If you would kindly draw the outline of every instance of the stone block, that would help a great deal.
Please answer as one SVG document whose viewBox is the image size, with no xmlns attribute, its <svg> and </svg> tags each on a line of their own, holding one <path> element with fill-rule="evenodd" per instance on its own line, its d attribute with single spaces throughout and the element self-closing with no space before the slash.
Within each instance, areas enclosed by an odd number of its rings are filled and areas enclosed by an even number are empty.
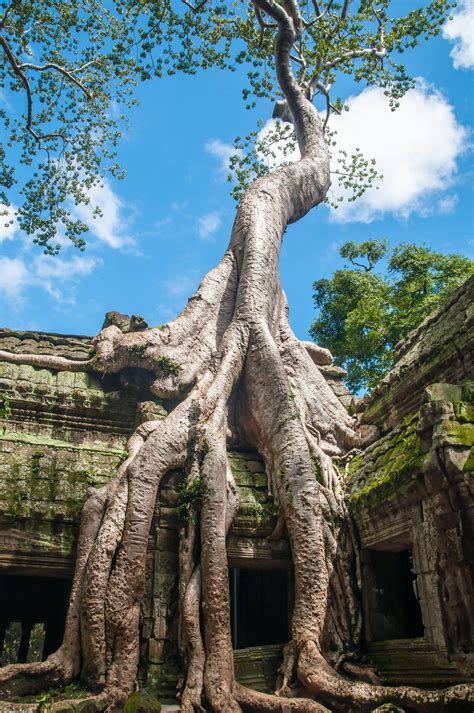
<svg viewBox="0 0 474 713">
<path fill-rule="evenodd" d="M 164 655 L 165 644 L 166 640 L 165 637 L 159 638 L 155 636 L 149 639 L 149 646 L 148 651 L 149 661 L 152 663 L 163 663 L 165 658 Z"/>
<path fill-rule="evenodd" d="M 141 690 L 133 693 L 128 699 L 123 708 L 123 713 L 149 713 L 160 712 L 162 709 L 161 704 L 158 700 L 152 693 L 145 690 Z"/>
<path fill-rule="evenodd" d="M 433 447 L 436 448 L 447 445 L 462 446 L 470 447 L 474 445 L 474 424 L 468 423 L 460 423 L 453 421 L 449 421 L 438 424 L 434 427 L 433 436 Z"/>
<path fill-rule="evenodd" d="M 462 400 L 462 386 L 460 385 L 445 383 L 433 383 L 425 389 L 423 400 L 426 401 L 449 401 L 449 402 Z"/>
<path fill-rule="evenodd" d="M 470 454 L 470 447 L 460 446 L 450 446 L 444 448 L 443 454 L 444 466 L 449 476 L 453 478 L 462 472 Z"/>
</svg>

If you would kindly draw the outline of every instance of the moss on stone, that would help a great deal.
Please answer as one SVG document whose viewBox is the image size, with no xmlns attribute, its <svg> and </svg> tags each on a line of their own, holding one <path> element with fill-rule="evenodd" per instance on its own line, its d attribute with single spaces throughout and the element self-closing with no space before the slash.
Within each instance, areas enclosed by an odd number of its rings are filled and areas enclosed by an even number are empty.
<svg viewBox="0 0 474 713">
<path fill-rule="evenodd" d="M 469 456 L 464 466 L 464 467 L 463 471 L 467 473 L 468 472 L 474 472 L 474 446 L 471 448 Z"/>
<path fill-rule="evenodd" d="M 359 508 L 379 499 L 396 490 L 411 485 L 412 477 L 420 469 L 425 457 L 420 448 L 420 442 L 416 431 L 418 420 L 417 415 L 412 415 L 405 418 L 400 428 L 390 434 L 365 452 L 355 457 L 350 463 L 348 482 L 351 491 L 348 498 L 351 507 Z"/>
<path fill-rule="evenodd" d="M 180 373 L 181 369 L 180 365 L 176 362 L 169 358 L 165 356 L 157 356 L 152 360 L 155 366 L 166 374 L 174 375 L 176 376 Z"/>
<path fill-rule="evenodd" d="M 458 421 L 462 423 L 474 423 L 474 403 L 463 401 L 453 402 L 454 413 Z"/>
<path fill-rule="evenodd" d="M 157 712 L 161 711 L 161 703 L 149 692 L 144 690 L 133 692 L 132 694 L 128 699 L 123 709 L 123 713 L 151 713 L 157 711 Z"/>
<path fill-rule="evenodd" d="M 65 449 L 71 451 L 82 451 L 94 453 L 100 453 L 110 455 L 122 455 L 123 449 L 117 448 L 107 448 L 102 444 L 96 445 L 89 443 L 73 443 L 53 438 L 47 436 L 28 433 L 9 432 L 8 434 L 2 434 L 0 430 L 0 443 L 3 441 L 10 441 L 13 443 L 19 443 L 29 445 L 48 446 L 57 449 Z"/>
<path fill-rule="evenodd" d="M 433 438 L 433 447 L 448 445 L 472 447 L 474 444 L 474 424 L 470 423 L 459 423 L 455 421 L 444 421 L 435 427 Z"/>
</svg>

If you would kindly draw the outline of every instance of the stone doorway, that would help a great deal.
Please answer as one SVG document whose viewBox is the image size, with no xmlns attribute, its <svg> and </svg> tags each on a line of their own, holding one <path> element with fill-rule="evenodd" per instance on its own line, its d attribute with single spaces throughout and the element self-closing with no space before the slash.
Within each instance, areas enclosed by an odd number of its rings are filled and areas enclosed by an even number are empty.
<svg viewBox="0 0 474 713">
<path fill-rule="evenodd" d="M 22 663 L 28 661 L 43 660 L 60 646 L 63 637 L 71 580 L 63 578 L 23 576 L 3 574 L 0 578 L 0 661 L 2 666 L 11 663 Z"/>
<path fill-rule="evenodd" d="M 230 567 L 229 571 L 232 639 L 234 650 L 252 647 L 286 643 L 289 639 L 289 612 L 291 579 L 290 573 L 286 568 L 274 569 L 261 569 Z"/>
<path fill-rule="evenodd" d="M 412 554 L 411 550 L 396 551 L 362 550 L 363 570 L 364 631 L 367 642 L 417 638 L 423 636 L 424 632 L 421 609 L 416 584 L 416 577 L 413 571 Z"/>
</svg>

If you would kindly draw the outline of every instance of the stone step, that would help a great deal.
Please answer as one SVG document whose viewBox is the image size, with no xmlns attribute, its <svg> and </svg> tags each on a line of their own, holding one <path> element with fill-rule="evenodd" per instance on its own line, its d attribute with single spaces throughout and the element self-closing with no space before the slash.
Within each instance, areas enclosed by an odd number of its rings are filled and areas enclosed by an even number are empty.
<svg viewBox="0 0 474 713">
<path fill-rule="evenodd" d="M 438 654 L 430 643 L 421 638 L 374 642 L 367 643 L 366 656 L 376 667 L 380 671 L 383 682 L 389 684 L 406 684 L 422 686 L 439 686 L 450 685 L 466 681 L 466 676 L 452 663 L 446 658 Z"/>
</svg>

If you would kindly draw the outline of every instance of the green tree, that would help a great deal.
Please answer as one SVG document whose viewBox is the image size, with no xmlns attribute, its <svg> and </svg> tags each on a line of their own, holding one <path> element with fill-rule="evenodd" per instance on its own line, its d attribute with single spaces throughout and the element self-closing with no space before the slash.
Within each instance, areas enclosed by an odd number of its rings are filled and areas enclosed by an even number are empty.
<svg viewBox="0 0 474 713">
<path fill-rule="evenodd" d="M 396 355 L 396 344 L 439 306 L 459 286 L 474 272 L 474 262 L 461 255 L 436 252 L 424 245 L 402 243 L 390 251 L 385 240 L 368 240 L 357 245 L 351 241 L 341 246 L 340 255 L 350 261 L 352 267 L 337 270 L 330 279 L 321 279 L 314 283 L 314 299 L 318 314 L 309 331 L 314 340 L 331 351 L 337 364 L 347 368 L 347 385 L 354 391 L 374 387 L 383 375 L 393 366 Z M 380 261 L 387 258 L 385 269 L 381 268 Z"/>
<path fill-rule="evenodd" d="M 440 31 L 452 3 L 446 0 L 417 3 L 404 15 L 396 15 L 389 0 L 338 1 L 256 0 L 155 1 L 141 0 L 19 2 L 11 0 L 0 19 L 5 78 L 27 105 L 9 136 L 24 148 L 23 163 L 35 163 L 18 213 L 25 226 L 47 250 L 52 239 L 57 206 L 64 210 L 72 180 L 73 200 L 87 200 L 87 183 L 99 179 L 116 139 L 112 101 L 126 97 L 131 82 L 165 72 L 194 72 L 212 65 L 233 71 L 237 62 L 247 67 L 246 98 L 250 106 L 261 97 L 277 99 L 276 111 L 298 143 L 301 159 L 269 172 L 256 155 L 235 165 L 241 195 L 227 251 L 177 318 L 158 330 L 112 312 L 93 343 L 96 353 L 82 362 L 47 354 L 0 353 L 1 359 L 58 370 L 116 373 L 128 368 L 143 369 L 153 376 L 146 399 L 160 399 L 169 408 L 166 417 L 141 423 L 128 440 L 126 457 L 113 480 L 99 490 L 91 488 L 83 512 L 63 645 L 44 662 L 0 670 L 0 696 L 39 690 L 79 678 L 94 693 L 84 704 L 88 710 L 120 711 L 135 688 L 140 647 L 140 605 L 145 589 L 147 546 L 160 481 L 170 470 L 183 470 L 183 490 L 200 489 L 180 527 L 179 572 L 180 653 L 186 673 L 181 694 L 181 713 L 210 709 L 216 713 L 282 710 L 321 713 L 328 704 L 332 709 L 368 711 L 387 701 L 420 710 L 442 710 L 445 702 L 466 698 L 467 688 L 435 692 L 379 686 L 372 671 L 352 663 L 360 638 L 360 615 L 353 550 L 339 470 L 330 458 L 362 444 L 363 434 L 316 369 L 305 345 L 292 334 L 279 274 L 280 247 L 285 229 L 326 199 L 330 183 L 330 157 L 327 119 L 344 104 L 332 91 L 341 75 L 350 75 L 357 82 L 382 86 L 394 107 L 412 84 L 397 56 Z M 226 538 L 240 503 L 227 455 L 228 439 L 253 446 L 262 454 L 279 513 L 275 536 L 286 526 L 294 559 L 295 593 L 291 640 L 285 648 L 280 695 L 265 695 L 239 685 L 234 679 Z M 357 156 L 337 164 L 358 195 L 372 175 L 369 163 Z M 327 109 L 323 120 L 314 101 Z M 82 227 L 70 226 L 72 239 Z M 345 665 L 353 679 L 340 674 Z M 78 152 L 67 148 L 78 140 Z"/>
</svg>

